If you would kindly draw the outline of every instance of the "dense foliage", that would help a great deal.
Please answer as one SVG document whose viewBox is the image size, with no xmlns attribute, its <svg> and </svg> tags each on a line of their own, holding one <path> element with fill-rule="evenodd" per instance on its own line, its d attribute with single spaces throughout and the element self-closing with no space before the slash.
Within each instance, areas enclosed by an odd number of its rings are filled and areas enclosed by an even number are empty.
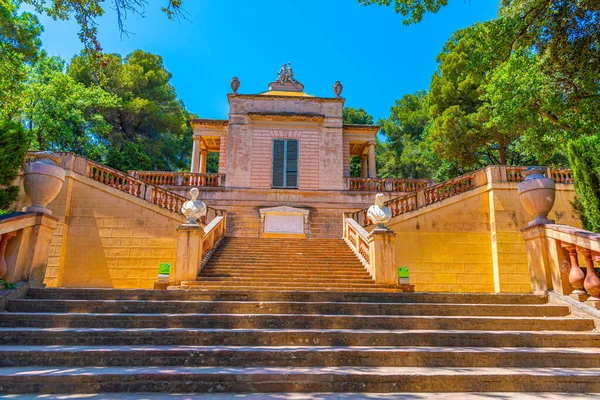
<svg viewBox="0 0 600 400">
<path fill-rule="evenodd" d="M 569 160 L 573 169 L 577 196 L 574 203 L 574 208 L 581 220 L 584 228 L 596 232 L 600 232 L 600 160 L 597 158 L 600 151 L 600 134 L 595 136 L 586 136 L 570 142 L 569 147 Z"/>
<path fill-rule="evenodd" d="M 27 149 L 26 133 L 21 125 L 10 121 L 0 121 L 0 150 L 0 213 L 7 209 L 12 202 L 16 200 L 19 192 L 19 187 L 12 185 L 16 178 L 18 169 L 22 165 Z"/>
</svg>

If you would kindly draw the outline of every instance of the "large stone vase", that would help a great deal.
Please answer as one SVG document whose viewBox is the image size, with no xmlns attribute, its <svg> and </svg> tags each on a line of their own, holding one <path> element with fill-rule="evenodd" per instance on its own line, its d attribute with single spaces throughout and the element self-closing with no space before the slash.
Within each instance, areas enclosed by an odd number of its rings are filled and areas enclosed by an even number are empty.
<svg viewBox="0 0 600 400">
<path fill-rule="evenodd" d="M 546 169 L 539 167 L 531 167 L 522 172 L 525 177 L 524 181 L 518 184 L 518 193 L 521 202 L 525 210 L 535 219 L 528 224 L 531 226 L 541 224 L 552 224 L 555 222 L 547 218 L 548 214 L 551 210 L 555 202 L 555 183 L 553 179 L 544 176 Z"/>
<path fill-rule="evenodd" d="M 24 169 L 23 185 L 27 198 L 31 201 L 31 205 L 23 208 L 24 212 L 41 212 L 50 215 L 53 213 L 45 207 L 56 197 L 61 189 L 65 179 L 65 170 L 56 164 L 60 161 L 59 157 L 49 152 L 36 153 L 37 160 L 34 162 L 27 163 Z"/>
</svg>

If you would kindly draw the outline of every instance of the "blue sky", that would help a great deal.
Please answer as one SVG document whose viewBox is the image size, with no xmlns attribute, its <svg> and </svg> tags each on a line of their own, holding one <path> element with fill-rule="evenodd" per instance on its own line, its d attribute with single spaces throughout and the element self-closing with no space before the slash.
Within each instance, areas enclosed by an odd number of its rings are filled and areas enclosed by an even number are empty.
<svg viewBox="0 0 600 400">
<path fill-rule="evenodd" d="M 268 83 L 274 80 L 282 63 L 291 61 L 297 79 L 304 83 L 306 93 L 328 97 L 333 96 L 332 87 L 336 79 L 342 82 L 347 106 L 364 108 L 376 118 L 386 117 L 393 102 L 404 94 L 427 88 L 432 74 L 436 68 L 435 57 L 453 31 L 479 21 L 489 20 L 496 15 L 498 0 L 449 0 L 450 5 L 435 15 L 427 15 L 419 25 L 404 26 L 391 7 L 360 6 L 356 0 L 184 0 L 184 7 L 188 21 L 168 20 L 158 9 L 167 0 L 151 0 L 144 17 L 129 15 L 125 28 L 133 34 L 121 38 L 117 28 L 115 13 L 110 10 L 99 21 L 99 38 L 105 52 L 129 53 L 138 49 L 162 55 L 166 67 L 173 75 L 172 82 L 188 110 L 204 118 L 227 118 L 227 94 L 230 90 L 229 81 L 235 74 L 241 81 L 240 93 L 257 93 L 267 90 Z M 43 46 L 49 54 L 69 59 L 82 49 L 77 34 L 78 28 L 74 22 L 53 21 L 41 16 L 45 31 L 42 35 Z"/>
</svg>

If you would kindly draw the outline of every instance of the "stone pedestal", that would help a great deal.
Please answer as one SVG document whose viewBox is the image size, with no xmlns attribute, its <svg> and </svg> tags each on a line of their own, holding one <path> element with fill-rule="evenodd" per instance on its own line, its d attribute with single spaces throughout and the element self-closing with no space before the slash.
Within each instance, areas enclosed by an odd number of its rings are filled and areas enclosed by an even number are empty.
<svg viewBox="0 0 600 400">
<path fill-rule="evenodd" d="M 390 230 L 377 227 L 368 235 L 371 241 L 370 246 L 370 258 L 373 272 L 376 283 L 389 284 L 397 284 L 397 269 L 395 263 L 395 238 L 396 234 Z"/>
<path fill-rule="evenodd" d="M 205 233 L 204 229 L 200 225 L 182 224 L 176 230 L 176 258 L 175 263 L 171 272 L 171 281 L 176 284 L 185 281 L 192 281 L 196 279 L 201 267 L 203 248 L 203 240 Z"/>
</svg>

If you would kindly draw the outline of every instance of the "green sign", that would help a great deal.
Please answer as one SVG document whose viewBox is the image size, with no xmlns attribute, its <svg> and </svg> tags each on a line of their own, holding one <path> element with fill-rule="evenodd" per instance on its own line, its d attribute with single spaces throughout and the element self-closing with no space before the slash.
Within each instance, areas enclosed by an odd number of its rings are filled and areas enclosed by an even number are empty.
<svg viewBox="0 0 600 400">
<path fill-rule="evenodd" d="M 398 277 L 401 278 L 408 278 L 409 276 L 408 267 L 398 267 Z"/>
<path fill-rule="evenodd" d="M 170 274 L 171 263 L 160 263 L 159 266 L 159 274 L 163 274 L 166 275 Z"/>
</svg>

